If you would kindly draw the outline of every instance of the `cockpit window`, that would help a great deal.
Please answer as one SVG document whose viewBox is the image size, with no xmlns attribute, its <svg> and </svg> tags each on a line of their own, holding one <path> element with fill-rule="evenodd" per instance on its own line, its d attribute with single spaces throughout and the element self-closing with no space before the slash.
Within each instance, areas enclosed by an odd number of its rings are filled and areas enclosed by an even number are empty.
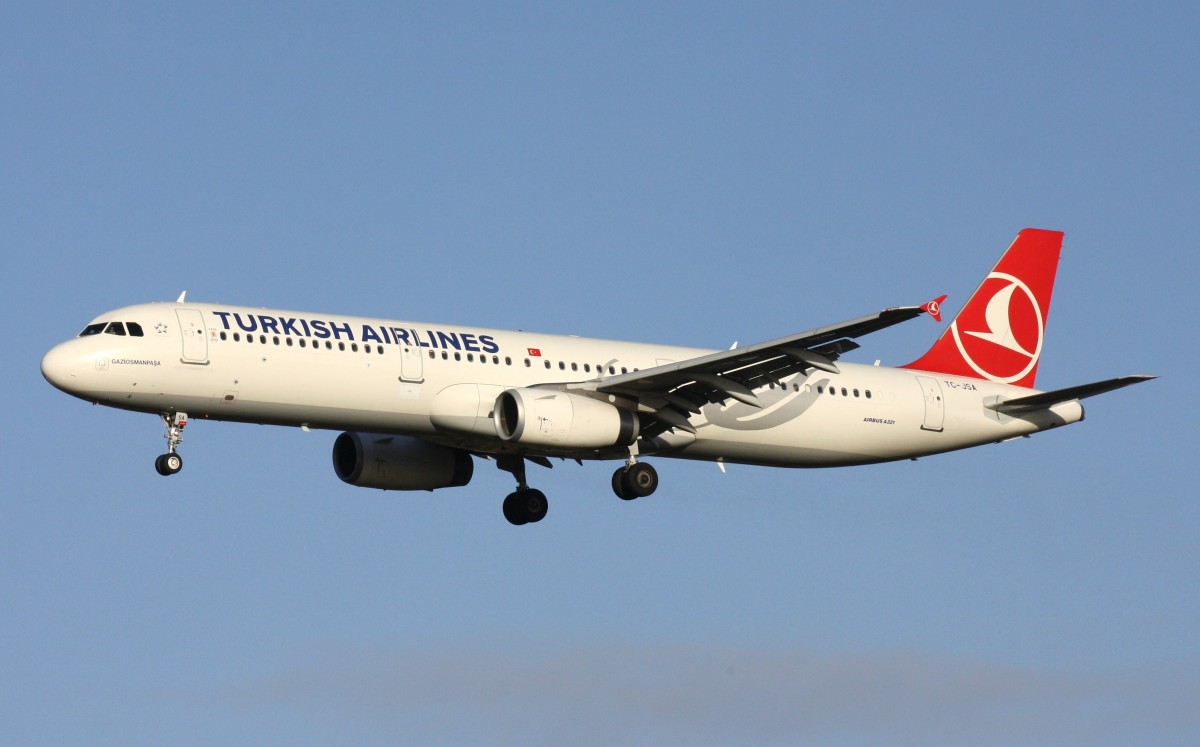
<svg viewBox="0 0 1200 747">
<path fill-rule="evenodd" d="M 129 322 L 131 323 L 127 323 L 127 328 L 130 336 L 140 337 L 144 336 L 143 330 L 140 324 L 133 322 Z"/>
<path fill-rule="evenodd" d="M 81 337 L 99 334 L 104 330 L 106 323 L 95 323 L 87 326 L 79 335 Z"/>
<path fill-rule="evenodd" d="M 126 332 L 123 323 L 119 322 L 111 322 L 104 331 L 106 334 L 110 334 L 122 336 L 125 336 Z"/>
</svg>

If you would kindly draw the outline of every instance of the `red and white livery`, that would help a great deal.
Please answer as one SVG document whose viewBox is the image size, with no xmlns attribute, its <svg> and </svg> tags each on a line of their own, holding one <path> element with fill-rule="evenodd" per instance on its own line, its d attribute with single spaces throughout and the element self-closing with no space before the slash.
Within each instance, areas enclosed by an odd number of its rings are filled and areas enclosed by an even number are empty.
<svg viewBox="0 0 1200 747">
<path fill-rule="evenodd" d="M 1083 419 L 1082 399 L 1154 377 L 1128 376 L 1046 392 L 1033 389 L 1040 364 L 1063 233 L 1026 228 L 1015 240 L 927 353 L 898 369 L 842 361 L 863 335 L 927 314 L 940 321 L 945 295 L 924 305 L 900 307 L 752 345 L 713 350 L 447 325 L 191 302 L 141 304 L 104 313 L 44 356 L 41 372 L 55 387 L 89 402 L 158 415 L 166 426 L 168 449 L 155 463 L 160 474 L 173 475 L 183 467 L 178 448 L 188 419 L 248 422 L 343 431 L 332 444 L 335 473 L 348 484 L 392 490 L 431 490 L 468 484 L 477 458 L 490 459 L 518 483 L 502 504 L 504 516 L 514 524 L 536 523 L 546 516 L 548 500 L 527 482 L 526 464 L 549 466 L 553 458 L 620 461 L 611 486 L 623 500 L 651 495 L 659 477 L 648 456 L 784 467 L 850 466 L 918 457 L 1026 436 Z"/>
</svg>

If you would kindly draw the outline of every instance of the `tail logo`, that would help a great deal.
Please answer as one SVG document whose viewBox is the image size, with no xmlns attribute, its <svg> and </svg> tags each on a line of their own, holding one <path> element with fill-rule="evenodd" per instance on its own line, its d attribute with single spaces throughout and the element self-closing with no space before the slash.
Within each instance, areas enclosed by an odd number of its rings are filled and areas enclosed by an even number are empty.
<svg viewBox="0 0 1200 747">
<path fill-rule="evenodd" d="M 1001 383 L 1011 383 L 1021 380 L 1035 368 L 1040 357 L 1044 335 L 1044 319 L 1039 304 L 1028 286 L 1018 278 L 1006 273 L 992 272 L 979 289 L 978 294 L 992 293 L 985 304 L 964 311 L 954 322 L 951 329 L 956 345 L 964 360 L 976 373 L 989 380 Z"/>
</svg>

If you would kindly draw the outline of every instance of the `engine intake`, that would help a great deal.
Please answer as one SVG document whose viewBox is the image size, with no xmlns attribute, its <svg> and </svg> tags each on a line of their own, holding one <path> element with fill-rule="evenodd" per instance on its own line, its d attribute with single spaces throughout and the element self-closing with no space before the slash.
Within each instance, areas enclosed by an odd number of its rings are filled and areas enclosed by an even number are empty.
<svg viewBox="0 0 1200 747">
<path fill-rule="evenodd" d="M 574 449 L 604 448 L 631 444 L 637 438 L 640 426 L 636 413 L 587 397 L 554 390 L 519 388 L 504 391 L 497 398 L 495 408 L 495 424 L 497 433 L 502 440 L 527 445 Z"/>
<path fill-rule="evenodd" d="M 340 479 L 351 485 L 389 490 L 429 490 L 467 485 L 473 474 L 473 460 L 468 452 L 431 443 L 415 437 L 344 432 L 335 439 L 332 455 L 335 472 Z"/>
</svg>

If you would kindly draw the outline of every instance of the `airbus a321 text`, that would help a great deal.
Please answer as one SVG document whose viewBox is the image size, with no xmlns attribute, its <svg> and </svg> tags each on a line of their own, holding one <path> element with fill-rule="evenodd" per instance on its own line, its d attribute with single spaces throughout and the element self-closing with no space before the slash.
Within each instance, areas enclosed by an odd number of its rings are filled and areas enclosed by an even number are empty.
<svg viewBox="0 0 1200 747">
<path fill-rule="evenodd" d="M 102 314 L 44 356 L 40 370 L 52 385 L 85 401 L 160 416 L 166 428 L 167 450 L 155 463 L 159 473 L 169 476 L 181 470 L 180 437 L 190 418 L 341 430 L 331 449 L 334 471 L 347 484 L 390 490 L 431 490 L 468 484 L 476 458 L 490 459 L 516 479 L 516 489 L 503 500 L 503 514 L 513 525 L 538 522 L 547 514 L 547 497 L 527 483 L 526 464 L 550 465 L 550 458 L 622 461 L 612 477 L 612 489 L 622 500 L 648 496 L 659 486 L 657 471 L 644 457 L 666 457 L 782 467 L 849 466 L 908 459 L 1025 436 L 1083 420 L 1082 399 L 1154 377 L 1128 376 L 1046 392 L 1034 390 L 1063 233 L 1028 228 L 1022 231 L 931 349 L 913 363 L 895 368 L 842 362 L 859 337 L 925 314 L 940 320 L 941 298 L 919 306 L 901 307 L 765 342 L 720 351 L 426 323 L 178 301 L 129 306 Z"/>
</svg>

